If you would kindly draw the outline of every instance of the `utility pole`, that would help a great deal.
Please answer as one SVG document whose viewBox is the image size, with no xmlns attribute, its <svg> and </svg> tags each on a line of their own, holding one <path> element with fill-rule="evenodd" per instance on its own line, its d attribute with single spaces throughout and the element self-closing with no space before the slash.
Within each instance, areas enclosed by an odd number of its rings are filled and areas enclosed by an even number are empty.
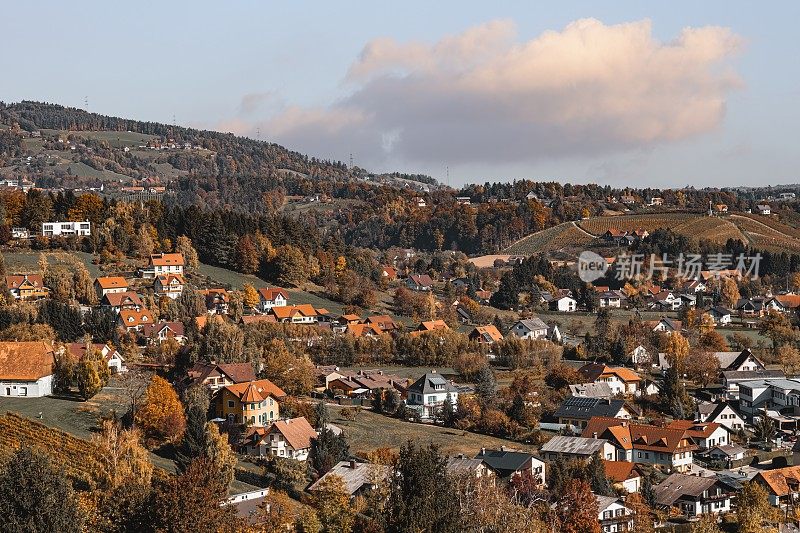
<svg viewBox="0 0 800 533">
<path fill-rule="evenodd" d="M 349 167 L 352 171 L 353 167 L 353 155 L 351 152 L 349 155 Z"/>
<path fill-rule="evenodd" d="M 450 166 L 446 166 L 446 182 L 449 189 L 450 186 L 449 167 Z"/>
<path fill-rule="evenodd" d="M 88 96 L 85 96 L 84 101 L 85 106 L 85 110 L 88 111 Z"/>
</svg>

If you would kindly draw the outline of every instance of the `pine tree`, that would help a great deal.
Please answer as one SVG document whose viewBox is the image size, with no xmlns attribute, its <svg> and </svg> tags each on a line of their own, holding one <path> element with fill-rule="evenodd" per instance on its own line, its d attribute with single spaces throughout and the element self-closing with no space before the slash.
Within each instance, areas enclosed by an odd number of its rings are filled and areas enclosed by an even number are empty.
<svg viewBox="0 0 800 533">
<path fill-rule="evenodd" d="M 205 453 L 207 436 L 206 433 L 206 413 L 200 406 L 192 405 L 187 412 L 187 418 L 186 429 L 183 435 L 180 445 L 176 451 L 175 461 L 178 472 L 185 472 L 191 462 Z"/>
<path fill-rule="evenodd" d="M 455 405 L 453 401 L 450 392 L 446 396 L 441 408 L 441 418 L 442 424 L 446 427 L 452 427 L 455 422 Z"/>
<path fill-rule="evenodd" d="M 642 478 L 642 483 L 640 489 L 640 494 L 647 506 L 655 510 L 657 504 L 656 495 L 652 481 L 650 475 L 644 475 Z"/>
<path fill-rule="evenodd" d="M 593 455 L 587 466 L 587 476 L 590 482 L 592 491 L 596 494 L 606 496 L 610 496 L 615 494 L 606 474 L 605 469 L 604 462 L 599 452 Z"/>
<path fill-rule="evenodd" d="M 497 388 L 495 376 L 490 366 L 486 363 L 479 371 L 476 377 L 475 389 L 475 393 L 483 405 L 488 406 L 492 406 L 496 398 L 496 388 Z"/>
<path fill-rule="evenodd" d="M 318 438 L 311 438 L 311 447 L 309 458 L 312 467 L 320 476 L 323 475 L 333 468 L 338 462 L 346 459 L 349 455 L 349 445 L 342 434 L 337 435 L 331 430 L 327 428 L 323 428 L 319 430 Z"/>
</svg>

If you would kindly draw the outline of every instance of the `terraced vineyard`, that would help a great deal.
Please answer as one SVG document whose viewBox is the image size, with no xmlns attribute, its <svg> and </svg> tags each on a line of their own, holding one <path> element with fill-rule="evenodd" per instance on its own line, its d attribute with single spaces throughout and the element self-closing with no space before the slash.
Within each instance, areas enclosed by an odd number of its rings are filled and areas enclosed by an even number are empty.
<svg viewBox="0 0 800 533">
<path fill-rule="evenodd" d="M 39 447 L 49 454 L 59 470 L 65 473 L 78 487 L 88 489 L 94 487 L 97 482 L 96 475 L 101 471 L 97 457 L 98 451 L 96 447 L 88 441 L 73 436 L 65 432 L 13 413 L 6 413 L 0 417 L 0 460 L 7 458 L 17 449 L 23 446 Z"/>
<path fill-rule="evenodd" d="M 560 250 L 567 247 L 574 246 L 582 246 L 587 244 L 594 240 L 593 236 L 588 234 L 575 225 L 573 222 L 568 222 L 531 234 L 513 244 L 503 251 L 504 253 L 518 255 L 529 255 L 538 252 L 548 252 Z"/>
<path fill-rule="evenodd" d="M 741 230 L 733 223 L 723 218 L 704 216 L 706 217 L 692 218 L 675 226 L 669 227 L 672 231 L 696 240 L 706 240 L 720 244 L 725 244 L 728 239 L 732 239 L 739 240 L 746 243 L 748 240 Z"/>
<path fill-rule="evenodd" d="M 783 251 L 800 252 L 800 238 L 796 229 L 762 217 L 755 218 L 751 215 L 742 214 L 744 215 L 731 215 L 730 219 L 734 219 L 737 225 L 747 236 L 754 247 L 764 249 L 775 251 Z"/>
<path fill-rule="evenodd" d="M 606 217 L 594 217 L 578 222 L 579 226 L 588 232 L 598 236 L 613 228 L 624 231 L 632 231 L 640 228 L 651 232 L 659 228 L 671 228 L 689 221 L 701 218 L 701 215 L 693 213 L 654 213 L 656 214 L 629 215 Z"/>
</svg>

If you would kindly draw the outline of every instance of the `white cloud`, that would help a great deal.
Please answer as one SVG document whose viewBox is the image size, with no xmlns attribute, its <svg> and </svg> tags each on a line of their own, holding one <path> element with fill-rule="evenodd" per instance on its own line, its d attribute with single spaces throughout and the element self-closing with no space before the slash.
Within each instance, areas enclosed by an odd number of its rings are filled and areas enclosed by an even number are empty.
<svg viewBox="0 0 800 533">
<path fill-rule="evenodd" d="M 364 163 L 379 164 L 391 161 L 428 165 L 445 161 L 455 164 L 488 164 L 530 162 L 552 157 L 592 157 L 684 139 L 713 130 L 723 121 L 727 95 L 742 84 L 728 63 L 741 46 L 741 39 L 725 27 L 686 28 L 671 42 L 661 42 L 653 37 L 650 20 L 608 26 L 595 19 L 581 19 L 558 31 L 548 31 L 529 41 L 520 42 L 511 21 L 493 21 L 430 44 L 418 42 L 401 43 L 386 37 L 369 42 L 344 77 L 353 88 L 350 95 L 326 107 L 311 109 L 290 106 L 259 126 L 264 134 L 278 142 L 319 155 L 356 152 Z"/>
</svg>

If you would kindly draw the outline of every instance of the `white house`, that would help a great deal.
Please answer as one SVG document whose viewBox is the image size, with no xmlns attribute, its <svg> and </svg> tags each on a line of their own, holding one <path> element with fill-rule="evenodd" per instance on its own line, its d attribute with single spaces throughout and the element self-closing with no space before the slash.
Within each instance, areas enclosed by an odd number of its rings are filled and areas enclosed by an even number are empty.
<svg viewBox="0 0 800 533">
<path fill-rule="evenodd" d="M 252 427 L 246 436 L 244 446 L 246 454 L 260 457 L 269 456 L 289 458 L 304 462 L 308 457 L 311 446 L 311 439 L 317 437 L 317 433 L 304 417 L 275 421 L 268 427 Z"/>
<path fill-rule="evenodd" d="M 112 373 L 118 373 L 127 371 L 124 359 L 118 351 L 107 344 L 95 343 L 92 347 L 103 357 Z M 67 346 L 75 361 L 81 361 L 85 356 L 87 347 L 85 343 L 71 343 Z"/>
<path fill-rule="evenodd" d="M 696 418 L 698 422 L 711 422 L 719 424 L 727 428 L 732 432 L 737 432 L 744 429 L 745 423 L 741 416 L 726 402 L 718 403 L 705 402 L 698 405 L 698 410 Z"/>
<path fill-rule="evenodd" d="M 263 313 L 266 313 L 274 307 L 286 306 L 288 303 L 288 294 L 286 290 L 281 288 L 276 287 L 274 288 L 263 288 L 259 289 L 259 299 L 258 310 Z"/>
<path fill-rule="evenodd" d="M 719 514 L 730 512 L 731 508 L 731 499 L 734 491 L 715 477 L 704 477 L 679 473 L 673 473 L 661 483 L 655 487 L 656 501 L 659 507 L 669 509 L 673 508 L 677 509 L 687 518 L 692 519 L 708 513 Z"/>
<path fill-rule="evenodd" d="M 184 287 L 186 283 L 182 275 L 178 274 L 163 274 L 155 276 L 154 289 L 155 295 L 159 297 L 164 296 L 174 300 L 178 299 L 182 293 Z"/>
<path fill-rule="evenodd" d="M 577 302 L 575 299 L 568 296 L 563 296 L 549 302 L 549 306 L 550 310 L 562 312 L 575 312 L 577 308 Z"/>
<path fill-rule="evenodd" d="M 53 370 L 55 359 L 53 346 L 49 343 L 44 341 L 31 341 L 27 342 L 0 342 L 0 397 L 40 397 L 52 394 Z"/>
<path fill-rule="evenodd" d="M 413 274 L 407 277 L 406 283 L 407 287 L 411 290 L 418 291 L 432 291 L 433 281 L 429 275 L 425 274 L 417 275 Z"/>
<path fill-rule="evenodd" d="M 727 325 L 731 323 L 732 319 L 731 311 L 726 308 L 722 306 L 713 306 L 708 312 L 710 316 L 714 319 L 715 324 L 722 326 Z"/>
<path fill-rule="evenodd" d="M 630 494 L 639 492 L 641 485 L 641 474 L 634 463 L 626 461 L 603 460 L 604 468 L 607 477 L 614 487 L 621 489 L 626 493 Z"/>
<path fill-rule="evenodd" d="M 129 286 L 125 278 L 121 276 L 106 276 L 96 278 L 94 282 L 94 287 L 99 299 L 101 299 L 107 294 L 125 293 L 129 290 Z"/>
<path fill-rule="evenodd" d="M 508 334 L 516 336 L 525 339 L 540 339 L 548 337 L 548 325 L 538 318 L 532 318 L 530 319 L 524 319 L 519 321 L 509 330 Z"/>
<path fill-rule="evenodd" d="M 42 225 L 42 235 L 48 237 L 65 235 L 63 236 L 89 236 L 91 233 L 91 224 L 89 221 L 79 222 L 57 222 L 44 222 Z"/>
<path fill-rule="evenodd" d="M 183 275 L 184 271 L 185 261 L 183 255 L 179 253 L 160 253 L 158 254 L 151 254 L 149 260 L 149 266 L 141 270 L 142 277 L 149 278 L 155 277 L 160 275 L 173 274 Z"/>
<path fill-rule="evenodd" d="M 408 388 L 408 392 L 407 407 L 417 410 L 420 414 L 421 418 L 426 419 L 433 418 L 442 407 L 448 396 L 449 396 L 454 408 L 457 404 L 458 396 L 458 391 L 455 385 L 434 370 L 421 377 Z"/>
<path fill-rule="evenodd" d="M 759 214 L 764 215 L 770 215 L 771 213 L 771 207 L 767 204 L 760 204 L 756 206 L 759 213 Z"/>
<path fill-rule="evenodd" d="M 610 387 L 613 394 L 636 394 L 641 379 L 637 373 L 627 368 L 621 367 L 613 367 L 598 363 L 588 363 L 578 370 L 579 374 L 589 382 L 595 383 L 606 382 Z"/>
<path fill-rule="evenodd" d="M 621 308 L 622 304 L 622 297 L 620 293 L 616 291 L 605 291 L 599 295 L 599 306 L 602 308 Z"/>
<path fill-rule="evenodd" d="M 634 512 L 629 508 L 625 506 L 621 498 L 614 496 L 607 496 L 595 495 L 598 505 L 598 518 L 601 528 L 604 533 L 613 533 L 629 531 L 633 529 Z"/>
</svg>

